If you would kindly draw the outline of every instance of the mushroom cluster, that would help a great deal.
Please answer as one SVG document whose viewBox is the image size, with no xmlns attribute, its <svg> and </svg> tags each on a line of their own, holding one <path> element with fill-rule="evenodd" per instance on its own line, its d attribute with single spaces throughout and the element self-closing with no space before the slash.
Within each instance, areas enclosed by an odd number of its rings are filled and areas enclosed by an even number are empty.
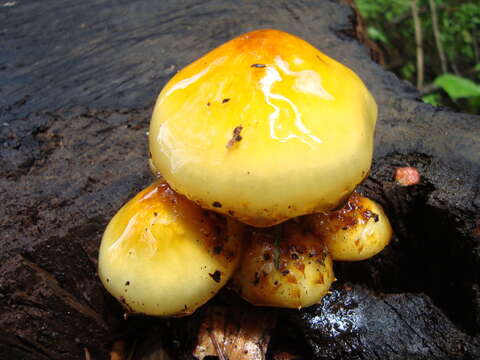
<svg viewBox="0 0 480 360">
<path fill-rule="evenodd" d="M 256 305 L 299 308 L 318 303 L 334 281 L 333 260 L 353 261 L 366 259 L 380 252 L 390 241 L 391 227 L 380 205 L 355 193 L 355 188 L 367 176 L 372 160 L 374 131 L 377 115 L 376 103 L 362 81 L 349 69 L 295 36 L 276 30 L 258 30 L 240 36 L 220 46 L 177 73 L 162 90 L 155 105 L 149 132 L 150 166 L 159 179 L 124 205 L 109 223 L 102 240 L 99 256 L 99 275 L 106 288 L 131 312 L 162 316 L 179 316 L 191 313 L 207 301 L 232 278 L 231 285 L 244 299 Z"/>
</svg>

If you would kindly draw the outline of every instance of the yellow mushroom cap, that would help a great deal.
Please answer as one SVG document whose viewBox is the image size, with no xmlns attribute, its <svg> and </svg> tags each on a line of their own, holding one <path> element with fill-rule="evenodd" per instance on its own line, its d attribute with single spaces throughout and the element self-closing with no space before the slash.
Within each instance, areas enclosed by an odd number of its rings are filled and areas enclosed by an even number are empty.
<svg viewBox="0 0 480 360">
<path fill-rule="evenodd" d="M 311 234 L 305 232 L 292 220 L 271 229 L 254 229 L 246 240 L 244 253 L 238 269 L 233 278 L 233 287 L 242 297 L 254 305 L 293 308 L 307 307 L 319 302 L 328 291 L 334 279 L 332 259 L 324 243 Z"/>
<path fill-rule="evenodd" d="M 245 223 L 255 226 L 270 226 L 296 216 L 332 209 L 348 196 L 367 174 L 372 159 L 374 127 L 377 115 L 376 103 L 360 79 L 348 68 L 327 56 L 303 40 L 284 32 L 273 30 L 258 30 L 238 37 L 215 49 L 176 74 L 163 89 L 156 102 L 150 127 L 149 143 L 153 166 L 174 189 L 205 208 L 235 217 Z"/>
<path fill-rule="evenodd" d="M 343 208 L 337 211 L 329 213 L 321 213 L 306 216 L 302 219 L 317 237 L 320 240 L 325 242 L 333 259 L 333 260 L 354 261 L 365 260 L 381 252 L 389 244 L 392 234 L 392 229 L 388 219 L 381 206 L 372 200 L 361 196 L 354 192 L 351 197 Z"/>
<path fill-rule="evenodd" d="M 227 282 L 236 268 L 241 251 L 242 225 L 232 220 L 202 209 L 184 197 L 177 194 L 164 183 L 156 182 L 142 191 L 119 210 L 109 223 L 103 236 L 99 254 L 99 276 L 107 290 L 123 304 L 130 312 L 161 316 L 177 316 L 190 314 L 207 301 Z"/>
</svg>

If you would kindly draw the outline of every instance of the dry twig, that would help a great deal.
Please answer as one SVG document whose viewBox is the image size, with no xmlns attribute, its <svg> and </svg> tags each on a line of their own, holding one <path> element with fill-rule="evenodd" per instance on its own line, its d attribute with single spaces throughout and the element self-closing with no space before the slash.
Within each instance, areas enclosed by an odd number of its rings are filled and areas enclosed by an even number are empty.
<svg viewBox="0 0 480 360">
<path fill-rule="evenodd" d="M 424 61 L 422 39 L 422 33 L 420 17 L 419 18 L 418 0 L 411 0 L 411 8 L 414 26 L 416 46 L 417 68 L 417 87 L 420 91 L 422 89 L 424 80 Z"/>
<path fill-rule="evenodd" d="M 431 12 L 432 20 L 433 31 L 440 60 L 441 64 L 442 72 L 445 73 L 447 72 L 447 63 L 445 54 L 441 40 L 441 35 L 439 30 L 437 13 L 435 1 L 433 0 L 429 0 L 429 4 Z"/>
</svg>

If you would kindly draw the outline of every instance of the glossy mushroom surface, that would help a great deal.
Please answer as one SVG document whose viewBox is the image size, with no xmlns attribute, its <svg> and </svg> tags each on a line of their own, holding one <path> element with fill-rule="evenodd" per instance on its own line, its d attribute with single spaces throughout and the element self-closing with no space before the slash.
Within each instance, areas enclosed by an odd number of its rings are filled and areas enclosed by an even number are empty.
<svg viewBox="0 0 480 360">
<path fill-rule="evenodd" d="M 284 32 L 273 30 L 258 30 L 238 37 L 217 48 L 181 70 L 168 82 L 157 99 L 150 127 L 149 146 L 152 157 L 151 164 L 175 190 L 205 208 L 234 217 L 247 224 L 262 227 L 271 226 L 296 216 L 332 209 L 345 200 L 366 175 L 371 165 L 377 109 L 375 101 L 358 76 L 352 71 L 299 38 Z"/>
<path fill-rule="evenodd" d="M 392 234 L 392 229 L 389 221 L 382 207 L 377 203 L 372 200 L 362 196 L 354 192 L 344 207 L 340 210 L 328 213 L 322 213 L 305 216 L 301 219 L 318 239 L 325 242 L 333 259 L 333 260 L 352 261 L 358 261 L 367 259 L 381 252 L 389 244 Z"/>
<path fill-rule="evenodd" d="M 99 276 L 107 290 L 122 303 L 129 312 L 161 316 L 179 316 L 189 314 L 212 297 L 228 281 L 236 267 L 241 254 L 242 231 L 243 226 L 235 221 L 204 210 L 183 196 L 175 193 L 166 183 L 156 182 L 139 193 L 119 210 L 109 223 L 103 236 L 99 256 Z"/>
<path fill-rule="evenodd" d="M 244 254 L 240 262 L 240 266 L 233 279 L 233 288 L 245 299 L 254 305 L 290 308 L 300 308 L 309 306 L 319 302 L 328 291 L 334 279 L 332 259 L 325 244 L 309 233 L 292 220 L 282 224 L 269 229 L 252 229 L 246 240 Z"/>
</svg>

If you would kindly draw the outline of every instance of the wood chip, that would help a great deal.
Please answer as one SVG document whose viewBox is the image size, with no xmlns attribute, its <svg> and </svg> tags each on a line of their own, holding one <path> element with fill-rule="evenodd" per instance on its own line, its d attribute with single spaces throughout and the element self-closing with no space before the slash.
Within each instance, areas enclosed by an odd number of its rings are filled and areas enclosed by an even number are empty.
<svg viewBox="0 0 480 360">
<path fill-rule="evenodd" d="M 112 348 L 110 354 L 110 360 L 126 360 L 126 346 L 125 341 L 121 340 L 116 340 L 112 346 Z"/>
<path fill-rule="evenodd" d="M 263 309 L 220 307 L 212 307 L 206 310 L 205 318 L 201 326 L 198 336 L 198 343 L 192 355 L 199 360 L 203 360 L 206 356 L 217 356 L 221 360 L 264 360 L 270 338 L 270 333 L 276 322 L 276 312 L 267 309 Z"/>
<path fill-rule="evenodd" d="M 286 352 L 282 352 L 275 354 L 273 358 L 275 359 L 273 360 L 295 360 L 300 359 L 300 358 L 296 356 Z"/>
<path fill-rule="evenodd" d="M 90 353 L 88 349 L 89 348 L 84 347 L 84 359 L 87 360 L 92 360 Z"/>
</svg>

